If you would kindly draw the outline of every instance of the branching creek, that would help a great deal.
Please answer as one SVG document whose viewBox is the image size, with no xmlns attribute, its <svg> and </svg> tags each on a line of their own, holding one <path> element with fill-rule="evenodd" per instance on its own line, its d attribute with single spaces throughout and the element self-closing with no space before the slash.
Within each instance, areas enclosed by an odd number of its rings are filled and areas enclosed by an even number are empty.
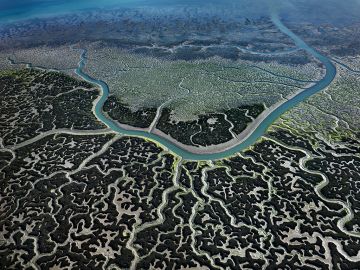
<svg viewBox="0 0 360 270">
<path fill-rule="evenodd" d="M 184 149 L 165 138 L 147 131 L 139 130 L 131 130 L 120 127 L 116 122 L 104 115 L 102 108 L 110 93 L 108 85 L 103 81 L 91 77 L 83 71 L 86 64 L 86 50 L 82 50 L 81 58 L 78 67 L 75 71 L 81 78 L 100 87 L 102 95 L 98 98 L 94 107 L 94 112 L 97 118 L 107 126 L 114 131 L 126 135 L 143 137 L 159 144 L 170 151 L 186 160 L 213 160 L 225 158 L 233 155 L 247 148 L 255 143 L 264 135 L 271 124 L 283 114 L 304 100 L 329 86 L 335 77 L 336 73 L 336 69 L 333 63 L 325 56 L 316 51 L 305 43 L 302 39 L 295 34 L 282 23 L 276 14 L 273 14 L 271 18 L 273 23 L 277 26 L 279 30 L 291 38 L 299 49 L 304 50 L 323 64 L 326 69 L 325 76 L 306 89 L 298 93 L 291 98 L 285 101 L 275 108 L 266 116 L 262 119 L 258 121 L 251 131 L 242 139 L 232 146 L 219 152 L 203 154 L 204 153 L 193 153 L 188 150 Z"/>
</svg>

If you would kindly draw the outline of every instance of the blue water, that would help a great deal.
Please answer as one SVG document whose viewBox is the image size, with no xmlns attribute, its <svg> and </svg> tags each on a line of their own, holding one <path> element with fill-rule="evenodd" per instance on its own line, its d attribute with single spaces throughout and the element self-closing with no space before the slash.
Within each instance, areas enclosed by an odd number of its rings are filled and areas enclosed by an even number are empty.
<svg viewBox="0 0 360 270">
<path fill-rule="evenodd" d="M 144 137 L 154 141 L 169 149 L 169 150 L 187 160 L 213 160 L 225 158 L 233 155 L 243 150 L 256 143 L 263 134 L 265 134 L 270 125 L 283 114 L 307 98 L 327 87 L 333 80 L 336 74 L 336 68 L 329 59 L 310 47 L 300 38 L 288 29 L 280 20 L 276 14 L 271 16 L 273 23 L 285 34 L 292 38 L 295 43 L 299 48 L 303 49 L 323 63 L 326 69 L 326 73 L 324 77 L 315 84 L 284 103 L 269 114 L 251 134 L 248 138 L 241 143 L 229 149 L 222 152 L 211 154 L 194 154 L 179 147 L 166 139 L 148 132 L 142 131 L 127 130 L 119 127 L 115 122 L 108 118 L 103 113 L 102 108 L 109 95 L 109 88 L 105 82 L 92 78 L 82 71 L 86 61 L 85 50 L 82 55 L 82 59 L 76 72 L 80 76 L 84 79 L 101 87 L 103 93 L 95 108 L 95 112 L 98 118 L 113 130 L 120 133 L 127 135 Z"/>
<path fill-rule="evenodd" d="M 9 23 L 29 19 L 40 18 L 73 13 L 78 11 L 100 9 L 106 8 L 131 6 L 138 2 L 142 2 L 139 0 L 107 0 L 103 1 L 95 0 L 14 0 L 10 1 L 6 0 L 0 0 L 0 23 Z"/>
<path fill-rule="evenodd" d="M 70 0 L 0 0 L 0 24 L 20 21 L 25 19 L 29 19 L 49 17 L 57 15 L 61 15 L 70 14 L 82 11 L 90 11 L 104 9 L 125 8 L 148 7 L 155 8 L 184 6 L 189 7 L 194 6 L 205 9 L 213 5 L 217 5 L 223 8 L 231 8 L 235 5 L 241 14 L 245 12 L 250 15 L 252 13 L 259 14 L 257 7 L 259 2 L 265 1 L 267 0 L 256 0 L 258 1 L 246 0 L 237 1 L 231 0 L 150 0 Z M 264 15 L 262 11 L 260 13 Z"/>
<path fill-rule="evenodd" d="M 313 22 L 330 23 L 350 21 L 360 19 L 360 0 L 348 0 L 344 1 L 334 0 L 239 0 L 0 0 L 0 24 L 12 22 L 27 19 L 46 17 L 56 15 L 67 14 L 85 10 L 103 9 L 121 7 L 143 7 L 145 6 L 154 8 L 161 7 L 194 6 L 206 9 L 213 5 L 223 8 L 228 8 L 246 17 L 259 16 L 267 16 L 267 5 L 275 6 L 281 14 L 281 16 L 294 21 L 302 22 L 307 20 Z"/>
</svg>

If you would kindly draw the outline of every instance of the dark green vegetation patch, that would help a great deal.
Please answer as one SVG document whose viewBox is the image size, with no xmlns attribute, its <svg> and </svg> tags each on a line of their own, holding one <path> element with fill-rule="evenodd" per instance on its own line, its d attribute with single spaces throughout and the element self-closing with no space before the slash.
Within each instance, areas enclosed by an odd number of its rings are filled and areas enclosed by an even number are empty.
<svg viewBox="0 0 360 270">
<path fill-rule="evenodd" d="M 105 126 L 96 119 L 92 112 L 93 102 L 98 96 L 99 92 L 89 83 L 75 79 L 69 76 L 56 72 L 49 72 L 32 69 L 24 69 L 17 71 L 4 71 L 0 73 L 0 120 L 1 124 L 0 135 L 3 139 L 5 145 L 13 145 L 31 138 L 39 134 L 50 130 L 63 128 L 88 130 L 104 128 Z"/>
<path fill-rule="evenodd" d="M 117 98 L 111 95 L 106 101 L 103 108 L 104 112 L 108 114 L 111 118 L 122 124 L 126 124 L 134 127 L 145 128 L 149 127 L 156 115 L 157 108 L 145 108 L 133 110 L 123 103 Z"/>
<path fill-rule="evenodd" d="M 199 145 L 203 146 L 214 145 L 224 143 L 232 139 L 246 129 L 247 126 L 260 114 L 266 109 L 263 104 L 255 104 L 253 105 L 244 105 L 237 108 L 230 109 L 220 113 L 212 113 L 199 115 L 197 120 L 189 121 L 180 121 L 176 122 L 171 120 L 171 110 L 167 108 L 163 109 L 161 116 L 157 124 L 157 128 L 182 143 L 188 145 Z"/>
</svg>

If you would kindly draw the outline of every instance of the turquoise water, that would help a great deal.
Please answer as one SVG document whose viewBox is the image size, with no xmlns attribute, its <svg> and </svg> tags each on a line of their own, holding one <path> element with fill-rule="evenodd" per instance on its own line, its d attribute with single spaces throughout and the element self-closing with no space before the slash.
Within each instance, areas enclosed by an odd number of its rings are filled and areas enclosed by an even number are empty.
<svg viewBox="0 0 360 270">
<path fill-rule="evenodd" d="M 152 9 L 167 7 L 175 8 L 179 6 L 188 7 L 198 7 L 206 9 L 214 5 L 223 8 L 227 8 L 231 9 L 235 6 L 239 13 L 245 13 L 249 16 L 254 15 L 264 15 L 262 9 L 257 8 L 260 2 L 267 1 L 265 0 L 256 0 L 258 1 L 246 0 L 237 1 L 231 0 L 154 0 L 72 0 L 0 0 L 0 24 L 16 22 L 27 19 L 43 18 L 61 15 L 71 14 L 83 11 L 95 11 L 103 9 L 107 10 L 119 8 L 131 8 L 144 7 Z"/>
<path fill-rule="evenodd" d="M 327 87 L 333 80 L 336 74 L 336 68 L 329 59 L 310 47 L 299 37 L 287 28 L 280 20 L 277 15 L 272 15 L 272 21 L 282 32 L 292 38 L 295 43 L 299 48 L 303 49 L 323 63 L 326 69 L 326 73 L 324 77 L 315 84 L 284 103 L 269 114 L 251 134 L 248 138 L 241 143 L 229 149 L 222 152 L 211 154 L 194 154 L 179 147 L 166 139 L 148 132 L 142 131 L 127 130 L 119 127 L 115 122 L 108 118 L 103 113 L 102 108 L 109 95 L 109 88 L 105 82 L 92 78 L 82 71 L 86 61 L 86 51 L 83 52 L 79 66 L 75 72 L 84 79 L 101 87 L 103 93 L 95 108 L 95 113 L 99 119 L 113 130 L 120 133 L 127 135 L 144 137 L 156 141 L 177 155 L 188 160 L 213 160 L 225 158 L 233 155 L 243 150 L 256 143 L 263 134 L 265 134 L 270 125 L 283 114 L 307 98 Z"/>
<path fill-rule="evenodd" d="M 103 1 L 95 0 L 25 0 L 15 0 L 9 1 L 0 0 L 0 23 L 8 23 L 20 21 L 26 19 L 40 18 L 75 13 L 80 11 L 102 9 L 117 7 L 130 7 L 145 0 L 101 0 Z"/>
<path fill-rule="evenodd" d="M 309 20 L 313 22 L 330 23 L 350 21 L 354 20 L 358 21 L 360 12 L 360 0 L 348 0 L 344 1 L 334 0 L 239 0 L 0 0 L 0 24 L 34 18 L 50 17 L 54 15 L 68 14 L 85 10 L 109 9 L 120 7 L 148 7 L 153 8 L 187 6 L 194 6 L 207 9 L 211 6 L 215 6 L 220 9 L 227 8 L 249 18 L 253 16 L 259 17 L 268 15 L 267 10 L 268 5 L 275 7 L 281 12 L 281 16 L 291 20 L 301 22 Z"/>
</svg>

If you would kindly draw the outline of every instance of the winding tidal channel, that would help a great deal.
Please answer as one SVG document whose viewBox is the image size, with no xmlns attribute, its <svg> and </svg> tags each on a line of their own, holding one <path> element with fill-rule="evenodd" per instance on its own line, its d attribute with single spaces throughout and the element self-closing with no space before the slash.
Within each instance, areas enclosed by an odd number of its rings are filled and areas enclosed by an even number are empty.
<svg viewBox="0 0 360 270">
<path fill-rule="evenodd" d="M 186 160 L 212 160 L 225 158 L 235 154 L 247 148 L 256 142 L 260 137 L 264 135 L 271 124 L 284 113 L 314 94 L 326 88 L 333 80 L 336 74 L 336 68 L 329 59 L 309 46 L 299 37 L 284 25 L 276 14 L 272 14 L 272 22 L 277 26 L 279 30 L 288 36 L 294 41 L 298 48 L 306 51 L 322 63 L 326 69 L 326 73 L 324 77 L 313 85 L 283 103 L 268 114 L 242 141 L 230 148 L 220 152 L 207 154 L 203 154 L 193 153 L 182 148 L 167 139 L 146 131 L 134 130 L 130 130 L 122 128 L 114 121 L 104 115 L 102 108 L 109 95 L 109 87 L 105 82 L 93 78 L 86 74 L 83 70 L 86 63 L 86 51 L 83 51 L 76 73 L 85 80 L 100 87 L 102 92 L 100 97 L 95 105 L 95 113 L 98 119 L 111 129 L 116 132 L 131 136 L 138 136 L 146 138 L 156 142 Z"/>
</svg>

